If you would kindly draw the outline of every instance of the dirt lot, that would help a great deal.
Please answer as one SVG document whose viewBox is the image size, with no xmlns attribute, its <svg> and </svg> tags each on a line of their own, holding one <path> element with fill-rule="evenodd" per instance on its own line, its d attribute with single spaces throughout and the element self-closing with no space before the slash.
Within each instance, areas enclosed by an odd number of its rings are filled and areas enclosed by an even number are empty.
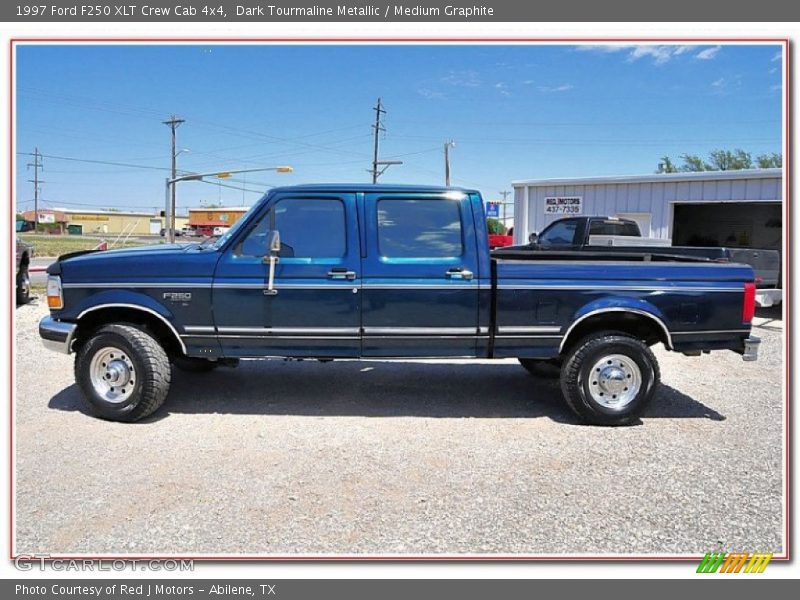
<svg viewBox="0 0 800 600">
<path fill-rule="evenodd" d="M 782 325 L 779 319 L 759 319 L 756 334 L 763 338 L 760 361 L 747 364 L 731 352 L 690 359 L 658 349 L 663 383 L 654 405 L 639 425 L 619 429 L 579 426 L 562 404 L 557 383 L 528 375 L 515 361 L 363 362 L 245 362 L 240 368 L 203 375 L 175 374 L 168 404 L 151 419 L 131 425 L 106 422 L 84 415 L 72 374 L 72 358 L 43 350 L 35 327 L 46 308 L 33 304 L 17 308 L 16 436 L 16 548 L 17 553 L 85 554 L 424 554 L 669 554 L 717 551 L 782 551 Z"/>
</svg>

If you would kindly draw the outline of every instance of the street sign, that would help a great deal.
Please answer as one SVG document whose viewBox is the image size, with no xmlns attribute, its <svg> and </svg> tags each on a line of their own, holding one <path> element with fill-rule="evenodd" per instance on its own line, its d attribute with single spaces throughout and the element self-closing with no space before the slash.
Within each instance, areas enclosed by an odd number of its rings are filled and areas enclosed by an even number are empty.
<svg viewBox="0 0 800 600">
<path fill-rule="evenodd" d="M 500 210 L 501 202 L 488 202 L 486 206 L 486 216 L 493 218 L 499 218 L 500 214 Z"/>
</svg>

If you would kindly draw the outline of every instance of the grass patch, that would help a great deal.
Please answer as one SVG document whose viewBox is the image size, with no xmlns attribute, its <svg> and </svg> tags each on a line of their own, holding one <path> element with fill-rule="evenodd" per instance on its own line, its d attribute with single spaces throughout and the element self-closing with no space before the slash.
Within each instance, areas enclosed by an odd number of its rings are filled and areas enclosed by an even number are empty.
<svg viewBox="0 0 800 600">
<path fill-rule="evenodd" d="M 101 241 L 100 239 L 80 236 L 56 235 L 24 234 L 18 234 L 20 239 L 34 246 L 34 257 L 57 257 L 63 254 L 84 250 L 94 249 Z M 133 240 L 117 243 L 113 248 L 134 247 L 153 243 L 149 241 Z"/>
</svg>

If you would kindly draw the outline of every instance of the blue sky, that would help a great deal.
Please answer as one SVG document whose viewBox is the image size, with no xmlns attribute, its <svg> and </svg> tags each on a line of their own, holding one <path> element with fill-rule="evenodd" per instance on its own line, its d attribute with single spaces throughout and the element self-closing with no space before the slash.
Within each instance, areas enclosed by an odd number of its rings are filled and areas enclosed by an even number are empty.
<svg viewBox="0 0 800 600">
<path fill-rule="evenodd" d="M 195 182 L 178 184 L 179 208 L 220 201 L 227 205 L 251 205 L 268 186 L 309 182 L 368 182 L 372 151 L 373 106 L 380 95 L 387 110 L 380 158 L 405 161 L 402 166 L 391 166 L 380 182 L 443 184 L 443 142 L 452 139 L 456 145 L 451 152 L 453 184 L 479 189 L 488 201 L 518 179 L 651 173 L 663 155 L 706 154 L 715 148 L 742 148 L 757 154 L 781 151 L 781 47 L 776 45 L 651 45 L 647 46 L 417 45 L 228 46 L 214 45 L 158 46 L 28 45 L 17 47 L 17 152 L 32 152 L 36 145 L 44 155 L 43 207 L 162 209 L 169 156 L 169 129 L 161 122 L 173 113 L 187 120 L 178 131 L 179 169 L 198 172 L 289 164 L 296 170 L 291 174 L 251 173 L 223 183 L 246 191 Z M 32 209 L 33 190 L 27 156 L 17 155 L 17 208 Z M 136 167 L 83 161 L 117 162 Z"/>
</svg>

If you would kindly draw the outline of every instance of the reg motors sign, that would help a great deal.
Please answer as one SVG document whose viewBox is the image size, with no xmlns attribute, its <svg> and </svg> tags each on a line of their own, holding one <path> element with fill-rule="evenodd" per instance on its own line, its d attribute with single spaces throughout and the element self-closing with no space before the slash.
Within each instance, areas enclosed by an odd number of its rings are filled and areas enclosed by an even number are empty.
<svg viewBox="0 0 800 600">
<path fill-rule="evenodd" d="M 547 215 L 581 215 L 583 212 L 583 198 L 580 196 L 564 196 L 562 197 L 546 197 L 544 200 L 544 213 Z"/>
</svg>

